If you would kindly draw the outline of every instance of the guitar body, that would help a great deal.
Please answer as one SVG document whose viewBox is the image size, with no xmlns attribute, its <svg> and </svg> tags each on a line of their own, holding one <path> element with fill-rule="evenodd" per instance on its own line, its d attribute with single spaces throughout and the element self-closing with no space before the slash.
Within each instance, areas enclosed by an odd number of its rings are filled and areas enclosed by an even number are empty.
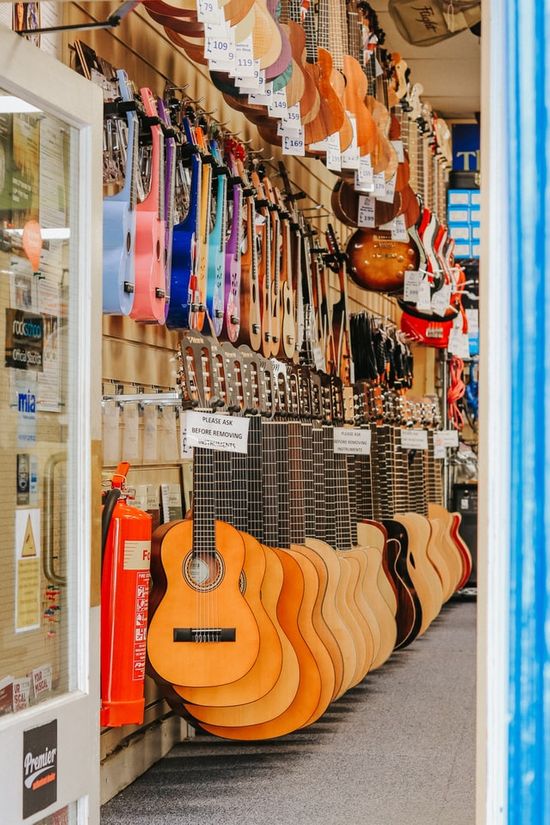
<svg viewBox="0 0 550 825">
<path fill-rule="evenodd" d="M 166 282 L 165 277 L 166 247 L 166 225 L 164 217 L 164 137 L 159 123 L 151 126 L 152 153 L 151 158 L 151 178 L 150 191 L 144 200 L 137 205 L 135 271 L 136 275 L 134 301 L 130 315 L 134 320 L 152 322 L 165 323 Z M 155 99 L 150 89 L 143 87 L 140 92 L 146 116 L 159 119 Z"/>
<path fill-rule="evenodd" d="M 281 49 L 278 57 L 266 70 L 266 81 L 274 81 L 274 90 L 277 91 L 285 86 L 289 79 L 292 72 L 292 50 L 288 38 L 286 29 L 279 23 L 278 15 L 278 11 L 280 4 L 279 0 L 267 0 L 267 8 L 270 15 L 277 30 L 281 43 Z"/>
<path fill-rule="evenodd" d="M 287 23 L 289 39 L 293 57 L 300 69 L 302 73 L 304 84 L 304 91 L 300 99 L 300 112 L 302 124 L 310 122 L 317 116 L 321 103 L 315 80 L 306 59 L 306 39 L 303 27 L 294 21 L 290 21 Z"/>
<path fill-rule="evenodd" d="M 225 246 L 226 182 L 225 175 L 219 174 L 217 182 L 216 219 L 208 240 L 208 254 L 207 277 L 206 303 L 215 336 L 221 335 L 224 323 L 225 279 L 225 267 L 226 263 Z"/>
<path fill-rule="evenodd" d="M 462 518 L 461 513 L 452 513 L 453 518 L 453 522 L 451 530 L 451 535 L 457 546 L 462 557 L 464 570 L 463 572 L 463 576 L 457 588 L 459 590 L 466 586 L 469 581 L 473 568 L 473 560 L 469 549 L 460 535 L 459 530 Z"/>
<path fill-rule="evenodd" d="M 325 582 L 320 578 L 315 564 L 304 554 L 291 550 L 285 550 L 300 566 L 304 575 L 304 596 L 301 612 L 304 618 L 310 617 L 310 622 L 299 623 L 300 630 L 305 641 L 314 657 L 320 676 L 320 693 L 317 706 L 305 724 L 310 724 L 317 720 L 325 711 L 332 700 L 335 686 L 335 672 L 331 657 L 323 639 L 329 633 L 322 614 L 322 606 L 325 589 Z"/>
<path fill-rule="evenodd" d="M 241 257 L 240 321 L 238 344 L 248 344 L 256 353 L 260 350 L 262 343 L 262 334 L 260 300 L 260 291 L 256 259 L 255 230 L 253 226 L 254 216 L 254 208 L 249 206 L 249 214 L 247 221 L 246 248 Z"/>
<path fill-rule="evenodd" d="M 235 184 L 233 191 L 233 218 L 230 235 L 226 245 L 225 260 L 225 288 L 224 305 L 225 309 L 224 318 L 224 337 L 232 343 L 238 341 L 240 326 L 240 293 L 241 271 L 241 226 L 242 188 L 240 184 Z"/>
<path fill-rule="evenodd" d="M 366 648 L 365 672 L 362 678 L 370 671 L 373 662 L 378 654 L 380 646 L 380 628 L 374 612 L 366 597 L 365 590 L 365 580 L 367 572 L 367 558 L 362 547 L 343 551 L 344 557 L 354 566 L 357 579 L 354 596 L 356 604 L 363 619 Z"/>
<path fill-rule="evenodd" d="M 446 602 L 454 594 L 453 583 L 451 577 L 451 571 L 441 547 L 444 542 L 444 528 L 440 519 L 433 517 L 429 519 L 431 527 L 431 536 L 427 550 L 429 558 L 436 570 L 441 581 L 442 588 L 443 602 Z"/>
<path fill-rule="evenodd" d="M 105 198 L 103 204 L 103 313 L 108 314 L 129 315 L 133 308 L 135 284 L 135 246 L 137 215 L 135 208 L 130 211 L 127 203 L 116 195 L 111 198 Z"/>
<path fill-rule="evenodd" d="M 409 513 L 396 515 L 395 519 L 403 525 L 408 535 L 408 545 L 407 564 L 409 575 L 421 604 L 422 608 L 422 624 L 418 635 L 423 635 L 430 625 L 440 612 L 443 600 L 441 581 L 428 557 L 427 552 L 431 531 L 428 520 L 417 514 Z"/>
<path fill-rule="evenodd" d="M 314 657 L 302 634 L 302 628 L 311 626 L 311 616 L 304 616 L 303 604 L 305 587 L 302 569 L 296 560 L 282 550 L 272 549 L 283 565 L 285 584 L 278 606 L 277 612 L 280 624 L 290 641 L 299 663 L 299 685 L 294 697 L 289 706 L 280 715 L 262 724 L 245 725 L 233 728 L 201 724 L 205 730 L 223 738 L 243 740 L 258 740 L 274 738 L 285 735 L 307 724 L 318 708 L 321 691 L 321 677 Z"/>
<path fill-rule="evenodd" d="M 446 510 L 443 506 L 433 503 L 428 503 L 428 513 L 430 518 L 436 518 L 441 522 L 442 528 L 442 539 L 441 548 L 450 570 L 451 576 L 452 593 L 456 592 L 464 574 L 464 567 L 463 556 L 459 548 L 452 537 L 453 523 L 453 515 Z"/>
<path fill-rule="evenodd" d="M 236 728 L 268 722 L 282 714 L 290 705 L 296 695 L 300 680 L 299 662 L 289 639 L 278 617 L 279 601 L 286 598 L 286 591 L 289 585 L 285 583 L 282 564 L 274 551 L 270 548 L 262 545 L 265 554 L 266 566 L 266 575 L 264 580 L 269 587 L 262 586 L 262 603 L 270 616 L 277 631 L 281 648 L 281 669 L 278 678 L 272 688 L 264 695 L 252 702 L 242 703 L 237 706 L 228 706 L 221 708 L 186 705 L 186 709 L 197 722 L 199 718 L 206 724 L 225 727 L 227 738 L 238 738 L 238 735 L 230 736 L 229 731 Z"/>
<path fill-rule="evenodd" d="M 277 603 L 282 587 L 282 568 L 276 569 L 273 563 L 268 566 L 264 549 L 250 534 L 240 532 L 245 546 L 245 559 L 243 569 L 246 586 L 244 596 L 257 622 L 260 640 L 259 654 L 251 669 L 240 679 L 230 683 L 206 688 L 174 687 L 176 693 L 194 706 L 188 709 L 197 719 L 201 718 L 199 705 L 214 708 L 245 704 L 254 702 L 264 696 L 273 688 L 281 673 L 283 662 L 283 652 L 280 638 L 282 631 L 278 623 L 276 612 Z"/>
<path fill-rule="evenodd" d="M 159 323 L 165 323 L 165 234 L 166 230 L 164 221 L 159 220 L 157 211 L 146 211 L 142 204 L 138 204 L 137 209 L 135 257 L 135 265 L 136 281 L 134 301 L 130 317 L 137 321 L 155 321 Z"/>
<path fill-rule="evenodd" d="M 152 610 L 147 639 L 147 652 L 149 665 L 159 678 L 174 685 L 194 687 L 209 687 L 226 684 L 241 678 L 249 671 L 258 655 L 260 643 L 258 626 L 250 608 L 240 591 L 239 582 L 245 554 L 244 542 L 237 530 L 223 522 L 216 522 L 215 535 L 217 557 L 202 558 L 202 563 L 211 568 L 209 575 L 217 584 L 210 590 L 198 590 L 184 573 L 183 567 L 192 563 L 193 535 L 192 520 L 169 522 L 155 532 L 152 551 L 151 572 L 153 583 L 151 598 Z M 215 627 L 235 629 L 235 641 L 174 641 L 175 628 L 208 630 L 212 624 L 210 617 L 215 617 Z"/>
<path fill-rule="evenodd" d="M 289 279 L 282 280 L 281 291 L 281 309 L 282 313 L 281 326 L 281 346 L 279 352 L 279 357 L 284 357 L 290 360 L 294 355 L 296 344 L 296 321 L 294 301 L 294 294 Z"/>
<path fill-rule="evenodd" d="M 407 562 L 408 548 L 408 536 L 406 530 L 402 524 L 396 520 L 384 519 L 383 524 L 386 530 L 388 538 L 386 543 L 390 570 L 394 583 L 397 589 L 398 607 L 396 618 L 398 631 L 397 636 L 396 649 L 406 647 L 414 641 L 419 634 L 422 623 L 422 607 L 409 573 Z"/>
<path fill-rule="evenodd" d="M 345 110 L 356 118 L 357 142 L 361 155 L 370 154 L 375 151 L 378 139 L 378 132 L 372 115 L 365 101 L 368 90 L 368 81 L 359 62 L 350 55 L 346 54 L 343 59 L 343 68 L 347 83 L 344 98 Z"/>
<path fill-rule="evenodd" d="M 349 688 L 356 685 L 364 678 L 372 660 L 372 646 L 367 647 L 367 636 L 368 630 L 364 619 L 357 604 L 355 594 L 359 578 L 359 567 L 355 560 L 350 559 L 338 552 L 341 570 L 339 585 L 341 593 L 340 599 L 344 601 L 347 607 L 347 623 L 354 642 L 356 654 L 355 668 Z M 340 602 L 340 612 L 342 613 L 341 600 Z"/>
<path fill-rule="evenodd" d="M 338 694 L 342 683 L 344 669 L 342 653 L 332 629 L 341 619 L 336 609 L 334 598 L 337 585 L 332 580 L 326 565 L 322 558 L 316 552 L 306 545 L 291 545 L 291 550 L 296 558 L 297 553 L 308 559 L 315 567 L 319 580 L 319 596 L 315 605 L 313 618 L 316 631 L 331 659 L 334 685 L 331 700 Z"/>
<path fill-rule="evenodd" d="M 135 288 L 135 245 L 137 214 L 134 194 L 138 157 L 138 136 L 139 126 L 137 114 L 129 110 L 126 114 L 128 129 L 127 156 L 127 165 L 123 187 L 117 194 L 104 198 L 103 205 L 103 313 L 129 315 L 133 307 Z M 132 97 L 126 72 L 118 69 L 117 76 L 122 101 L 130 101 Z"/>
<path fill-rule="evenodd" d="M 411 244 L 393 241 L 390 232 L 378 229 L 358 229 L 349 239 L 346 250 L 349 257 L 348 273 L 353 281 L 362 288 L 377 292 L 396 292 L 401 291 L 403 287 L 405 270 L 418 270 L 418 259 L 417 250 Z"/>
<path fill-rule="evenodd" d="M 374 614 L 378 624 L 380 636 L 378 649 L 371 665 L 371 670 L 375 670 L 382 666 L 389 658 L 393 652 L 397 638 L 397 625 L 395 616 L 384 597 L 382 590 L 381 583 L 388 582 L 382 566 L 382 556 L 377 547 L 363 545 L 363 550 L 367 557 L 367 568 L 363 586 L 366 599 Z"/>
<path fill-rule="evenodd" d="M 381 564 L 378 576 L 378 585 L 385 601 L 388 606 L 393 617 L 395 618 L 398 604 L 397 599 L 397 588 L 391 575 L 387 555 L 386 540 L 387 542 L 387 533 L 383 525 L 379 522 L 368 520 L 364 520 L 357 524 L 357 530 L 358 540 L 361 545 L 369 549 L 374 548 L 379 552 Z"/>
<path fill-rule="evenodd" d="M 169 309 L 166 322 L 169 329 L 184 329 L 189 328 L 194 305 L 198 305 L 199 298 L 197 290 L 196 272 L 197 260 L 197 235 L 199 231 L 200 185 L 202 163 L 198 155 L 193 155 L 192 162 L 190 197 L 188 213 L 182 221 L 174 226 L 172 248 L 171 294 Z"/>
<path fill-rule="evenodd" d="M 331 629 L 339 646 L 342 657 L 343 670 L 341 685 L 336 697 L 340 697 L 350 686 L 356 669 L 357 656 L 355 646 L 355 640 L 349 627 L 353 622 L 347 603 L 344 582 L 340 585 L 341 573 L 341 567 L 339 559 L 333 548 L 325 542 L 318 539 L 306 537 L 306 546 L 318 554 L 325 564 L 328 571 L 328 577 L 326 601 L 330 605 L 335 605 L 331 617 Z"/>
<path fill-rule="evenodd" d="M 305 144 L 317 142 L 340 130 L 343 126 L 345 113 L 343 105 L 331 83 L 333 67 L 332 58 L 329 52 L 319 47 L 317 62 L 312 65 L 312 72 L 321 101 L 319 111 L 315 119 L 304 126 Z"/>
</svg>

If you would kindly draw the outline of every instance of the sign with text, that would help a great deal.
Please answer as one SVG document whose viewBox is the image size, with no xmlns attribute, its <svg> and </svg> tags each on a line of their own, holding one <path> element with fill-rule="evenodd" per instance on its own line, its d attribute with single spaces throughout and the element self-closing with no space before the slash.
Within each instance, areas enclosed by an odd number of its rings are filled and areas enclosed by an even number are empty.
<svg viewBox="0 0 550 825">
<path fill-rule="evenodd" d="M 206 448 L 226 452 L 247 454 L 248 446 L 249 419 L 245 417 L 222 416 L 210 413 L 204 413 L 196 411 L 188 411 L 185 419 L 184 451 L 194 448 Z"/>
<path fill-rule="evenodd" d="M 22 370 L 32 370 L 43 371 L 44 327 L 44 317 L 20 310 L 10 308 L 6 308 L 5 355 L 5 367 Z"/>
<path fill-rule="evenodd" d="M 421 429 L 401 429 L 401 446 L 403 449 L 420 450 L 428 450 L 428 445 L 427 430 Z"/>
<path fill-rule="evenodd" d="M 23 732 L 23 764 L 22 768 L 23 792 L 23 819 L 27 818 L 55 803 L 57 799 L 57 719 L 46 724 Z"/>
<path fill-rule="evenodd" d="M 338 454 L 357 455 L 370 455 L 371 443 L 371 431 L 367 429 L 349 428 L 342 428 L 334 427 L 334 453 Z"/>
</svg>

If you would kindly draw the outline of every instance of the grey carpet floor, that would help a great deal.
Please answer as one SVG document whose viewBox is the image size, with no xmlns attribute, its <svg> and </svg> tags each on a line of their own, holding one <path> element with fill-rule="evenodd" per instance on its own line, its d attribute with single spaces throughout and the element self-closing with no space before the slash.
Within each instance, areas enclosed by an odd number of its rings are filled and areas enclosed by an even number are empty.
<svg viewBox="0 0 550 825">
<path fill-rule="evenodd" d="M 310 728 L 280 740 L 260 744 L 242 745 L 199 736 L 174 748 L 169 755 L 102 808 L 102 825 L 317 825 L 474 825 L 475 743 L 475 603 L 449 604 L 424 637 L 397 654 L 383 667 L 329 708 L 324 717 Z"/>
</svg>

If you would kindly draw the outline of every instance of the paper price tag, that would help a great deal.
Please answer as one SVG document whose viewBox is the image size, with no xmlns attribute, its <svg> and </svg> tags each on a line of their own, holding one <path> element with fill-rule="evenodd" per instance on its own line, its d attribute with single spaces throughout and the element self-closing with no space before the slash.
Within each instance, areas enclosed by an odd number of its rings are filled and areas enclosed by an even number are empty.
<svg viewBox="0 0 550 825">
<path fill-rule="evenodd" d="M 264 105 L 269 107 L 272 103 L 273 99 L 273 84 L 269 82 L 264 82 L 262 91 L 257 93 L 249 94 L 248 99 L 250 104 Z"/>
<path fill-rule="evenodd" d="M 357 142 L 357 128 L 355 116 L 350 115 L 349 117 L 353 132 L 353 136 L 349 147 L 342 153 L 341 160 L 343 168 L 353 169 L 357 170 L 359 167 L 359 150 Z"/>
<path fill-rule="evenodd" d="M 465 359 L 469 359 L 470 355 L 469 336 L 453 328 L 450 333 L 448 350 L 460 358 Z"/>
<path fill-rule="evenodd" d="M 374 197 L 379 200 L 383 200 L 385 196 L 386 192 L 386 183 L 385 178 L 383 173 L 373 174 L 374 191 Z"/>
<path fill-rule="evenodd" d="M 371 431 L 367 429 L 351 428 L 343 428 L 335 427 L 333 431 L 334 433 L 334 454 L 359 455 L 370 455 L 371 445 Z"/>
<path fill-rule="evenodd" d="M 282 149 L 283 155 L 294 156 L 305 156 L 305 148 L 304 129 L 296 130 L 294 134 L 285 133 L 283 136 L 283 140 Z"/>
<path fill-rule="evenodd" d="M 261 92 L 265 85 L 265 76 L 260 67 L 259 61 L 255 60 L 253 70 L 250 76 L 242 76 L 238 73 L 235 81 L 241 94 L 251 94 L 257 92 Z"/>
<path fill-rule="evenodd" d="M 421 429 L 401 429 L 401 446 L 403 449 L 422 450 L 428 450 L 428 445 L 427 430 Z"/>
<path fill-rule="evenodd" d="M 466 309 L 466 314 L 468 325 L 468 331 L 470 335 L 476 335 L 479 331 L 479 311 L 476 309 Z"/>
<path fill-rule="evenodd" d="M 259 68 L 254 57 L 252 36 L 251 35 L 242 41 L 235 44 L 235 72 L 238 80 L 255 77 L 255 73 Z"/>
<path fill-rule="evenodd" d="M 434 447 L 434 451 L 433 455 L 434 459 L 439 460 L 443 459 L 443 461 L 446 457 L 446 450 L 444 446 L 442 445 L 435 445 Z"/>
<path fill-rule="evenodd" d="M 288 107 L 285 87 L 283 89 L 273 92 L 273 97 L 268 109 L 270 117 L 279 118 L 284 118 Z"/>
<path fill-rule="evenodd" d="M 294 106 L 288 107 L 286 112 L 284 116 L 284 121 L 289 127 L 298 128 L 302 127 L 300 108 L 299 104 L 295 104 Z"/>
<path fill-rule="evenodd" d="M 203 413 L 195 411 L 188 411 L 186 416 L 184 444 L 186 449 L 193 448 L 206 448 L 226 452 L 247 454 L 248 446 L 249 418 L 233 416 L 222 416 L 210 413 Z"/>
<path fill-rule="evenodd" d="M 375 200 L 367 195 L 360 195 L 359 199 L 358 220 L 358 227 L 375 228 Z"/>
<path fill-rule="evenodd" d="M 234 70 L 235 66 L 236 52 L 236 48 L 232 31 L 229 27 L 219 26 L 215 26 L 209 24 L 205 26 L 205 43 L 204 56 L 213 67 L 219 70 Z"/>
<path fill-rule="evenodd" d="M 403 297 L 405 301 L 415 303 L 418 298 L 418 292 L 420 281 L 423 274 L 418 271 L 410 270 L 406 270 L 404 274 L 404 290 Z"/>
<path fill-rule="evenodd" d="M 381 175 L 384 180 L 384 193 L 380 195 L 376 194 L 376 187 L 375 192 L 376 198 L 382 202 L 392 203 L 394 199 L 397 176 L 395 175 L 387 181 L 385 180 L 383 172 Z"/>
<path fill-rule="evenodd" d="M 396 153 L 398 162 L 402 164 L 405 160 L 403 141 L 399 140 L 392 140 L 391 143 Z"/>
<path fill-rule="evenodd" d="M 405 217 L 404 215 L 400 215 L 395 218 L 393 222 L 393 226 L 391 230 L 392 236 L 392 241 L 399 242 L 408 243 L 409 237 Z"/>
<path fill-rule="evenodd" d="M 359 158 L 359 167 L 355 173 L 355 187 L 356 191 L 365 192 L 374 192 L 374 175 L 371 163 L 370 155 L 366 155 Z"/>
<path fill-rule="evenodd" d="M 443 317 L 449 305 L 450 301 L 452 288 L 450 284 L 445 284 L 432 296 L 431 303 L 432 310 L 437 316 Z"/>
<path fill-rule="evenodd" d="M 437 437 L 439 443 L 445 447 L 456 448 L 459 446 L 459 436 L 458 431 L 453 429 L 443 430 L 435 434 L 434 435 L 434 445 Z"/>
<path fill-rule="evenodd" d="M 342 158 L 340 146 L 339 135 L 338 138 L 338 146 L 331 146 L 327 149 L 326 160 L 326 166 L 328 170 L 333 171 L 341 171 L 342 167 Z"/>
<path fill-rule="evenodd" d="M 427 312 L 431 310 L 431 290 L 429 282 L 424 278 L 419 285 L 416 306 L 418 310 Z"/>
<path fill-rule="evenodd" d="M 205 24 L 210 24 L 219 25 L 223 23 L 225 18 L 223 12 L 218 3 L 217 0 L 198 0 L 197 5 L 197 17 L 199 21 Z"/>
</svg>

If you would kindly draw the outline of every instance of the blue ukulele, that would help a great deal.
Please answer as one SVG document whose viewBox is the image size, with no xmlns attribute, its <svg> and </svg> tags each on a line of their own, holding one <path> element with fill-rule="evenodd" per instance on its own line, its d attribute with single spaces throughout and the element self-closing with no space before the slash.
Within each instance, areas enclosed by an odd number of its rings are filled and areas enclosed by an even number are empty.
<svg viewBox="0 0 550 825">
<path fill-rule="evenodd" d="M 123 188 L 116 194 L 103 199 L 103 312 L 109 314 L 128 315 L 133 308 L 135 285 L 135 247 L 136 225 L 138 146 L 139 123 L 133 93 L 126 72 L 119 69 L 116 74 L 122 102 L 119 108 L 124 112 L 127 125 L 126 162 Z"/>
</svg>

